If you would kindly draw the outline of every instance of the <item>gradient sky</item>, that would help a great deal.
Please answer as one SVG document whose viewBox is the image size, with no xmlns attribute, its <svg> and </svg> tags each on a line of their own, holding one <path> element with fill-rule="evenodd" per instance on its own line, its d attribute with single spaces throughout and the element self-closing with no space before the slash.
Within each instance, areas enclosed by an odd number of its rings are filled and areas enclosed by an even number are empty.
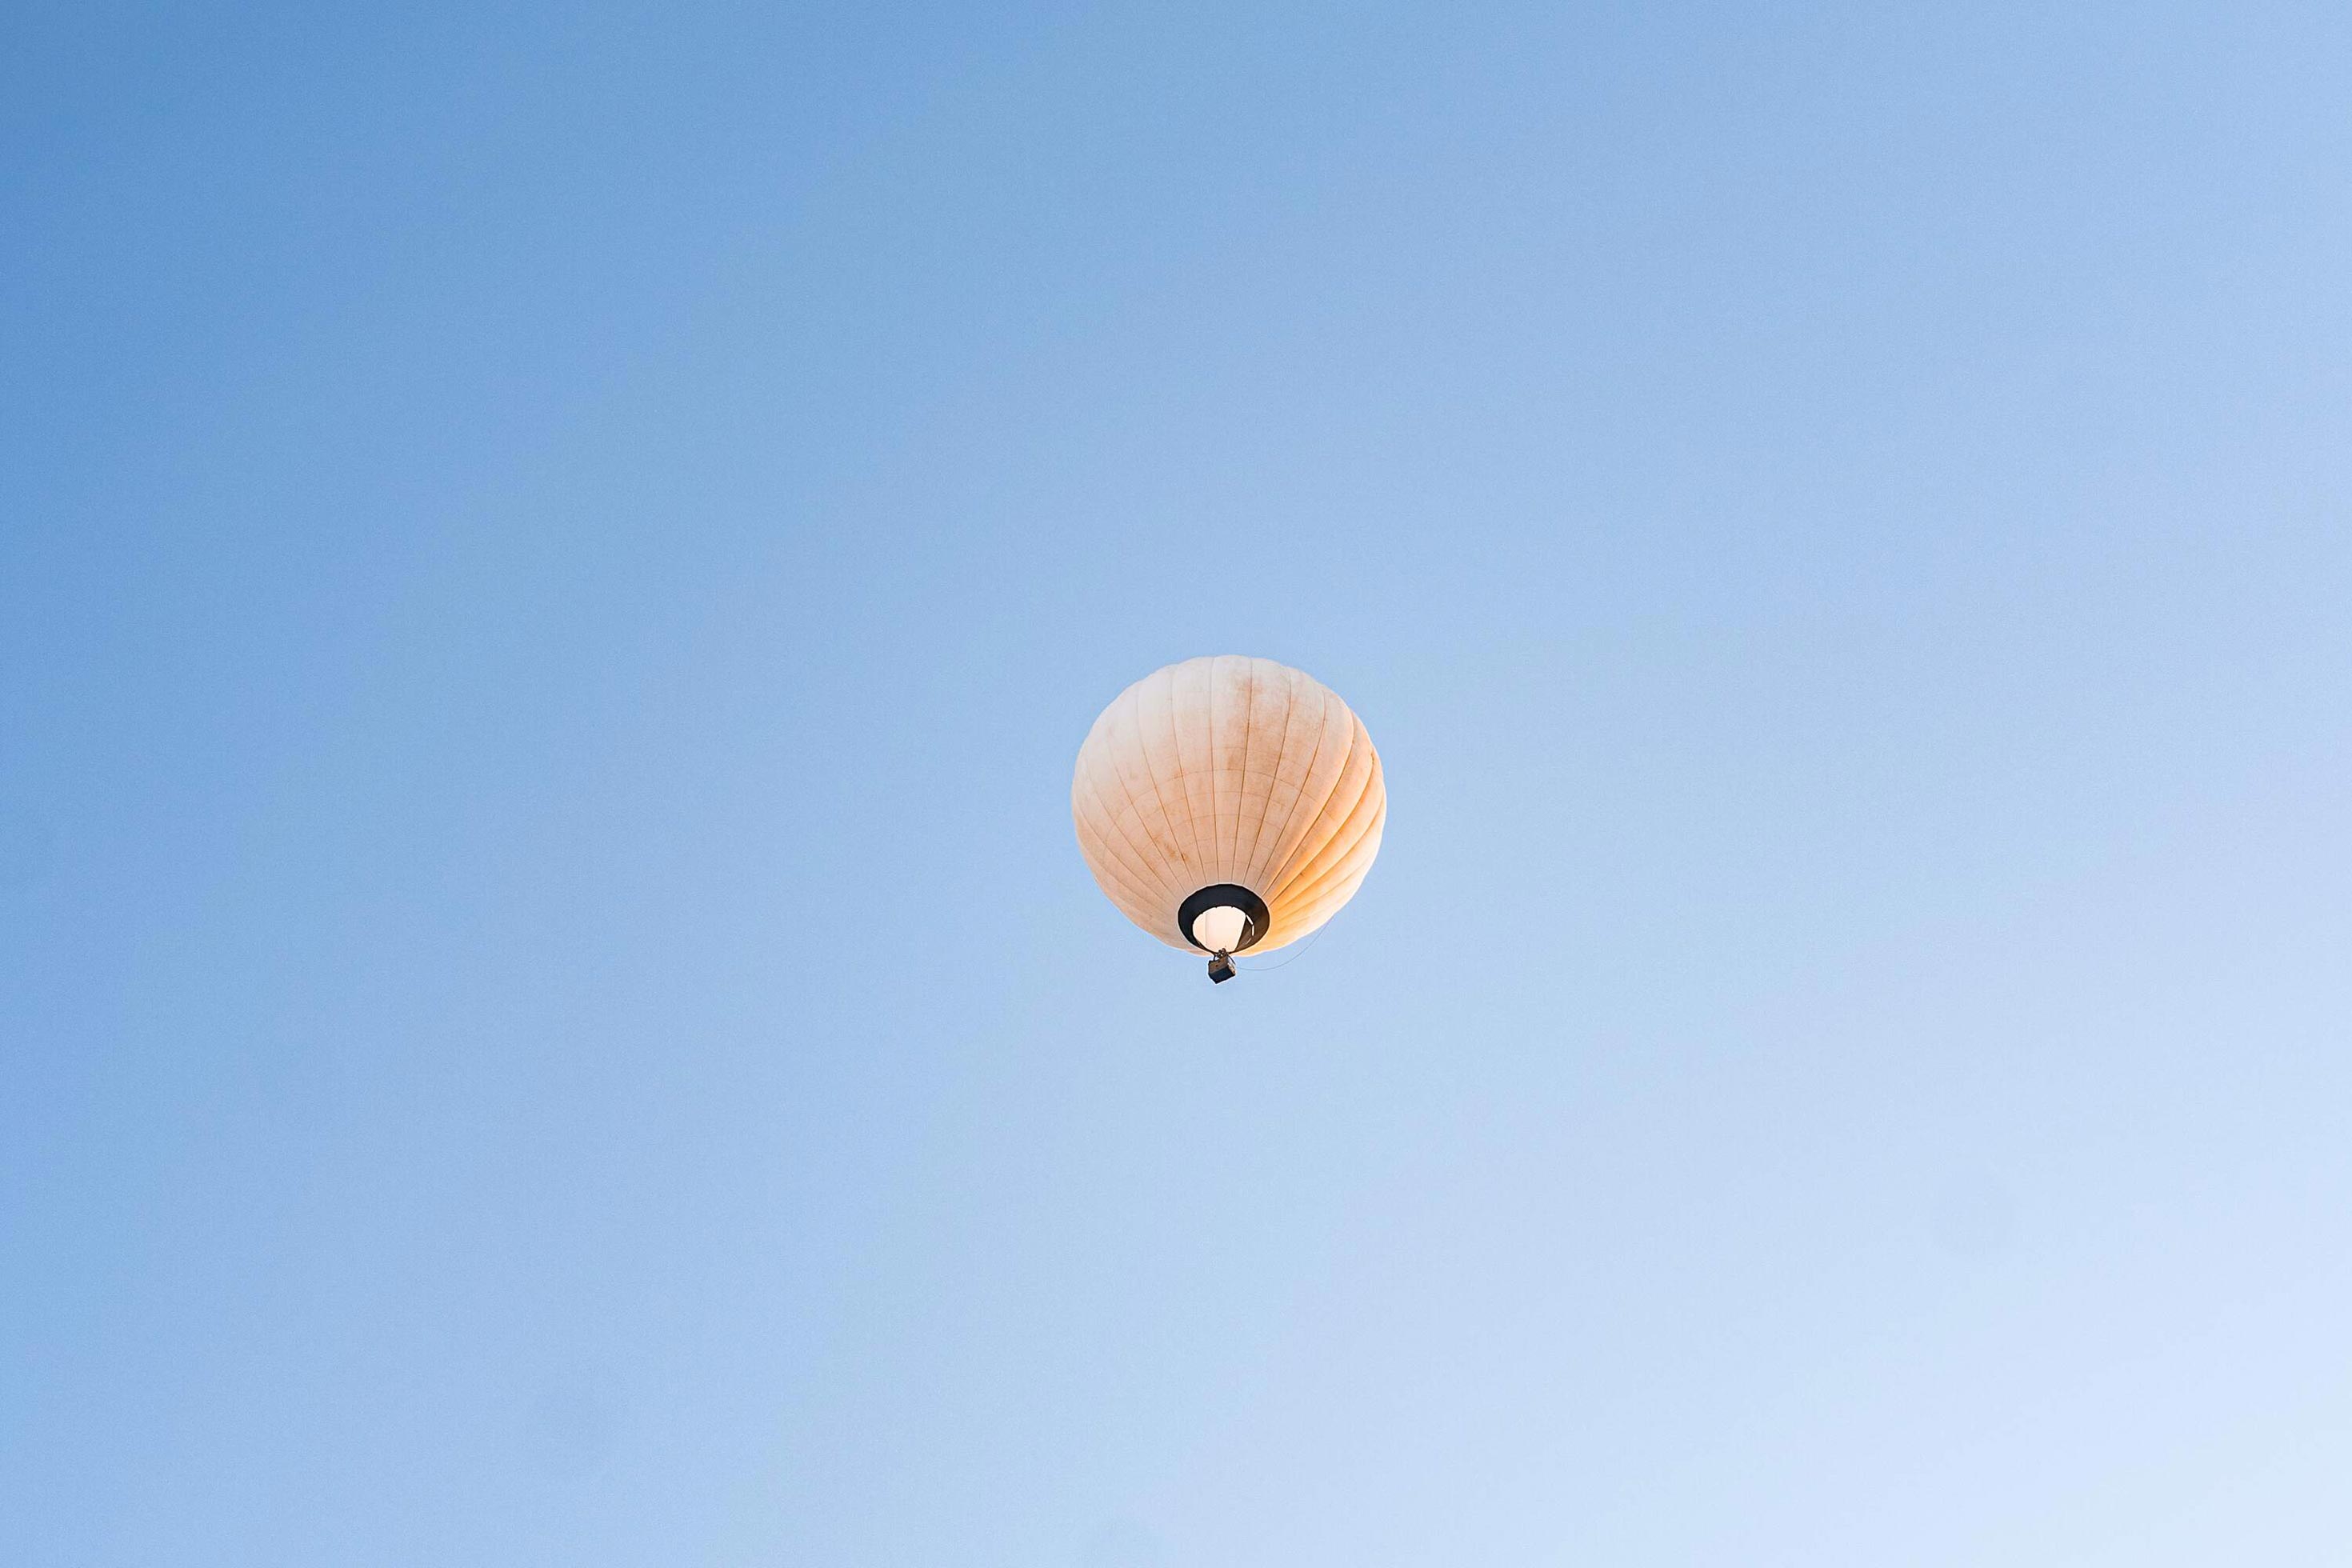
<svg viewBox="0 0 2352 1568">
<path fill-rule="evenodd" d="M 2352 1541 L 2352 26 L 2342 5 L 1987 5 L 1904 6 L 9 6 L 0 58 L 0 1560 L 30 1565 L 761 1564 L 1151 1568 L 1536 1564 L 2075 1568 L 2340 1563 Z M 1392 816 L 1364 891 L 1297 962 L 1216 988 L 1099 897 L 1071 840 L 1067 770 L 1100 706 L 1159 664 L 1223 651 L 1293 662 L 1342 692 L 1383 750 Z"/>
</svg>

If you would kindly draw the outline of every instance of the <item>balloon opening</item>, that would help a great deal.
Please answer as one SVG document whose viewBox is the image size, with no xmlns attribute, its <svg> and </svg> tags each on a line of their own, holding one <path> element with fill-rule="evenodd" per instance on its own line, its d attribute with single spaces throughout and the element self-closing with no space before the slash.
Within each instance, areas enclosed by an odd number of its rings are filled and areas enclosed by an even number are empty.
<svg viewBox="0 0 2352 1568">
<path fill-rule="evenodd" d="M 1219 905 L 1194 916 L 1192 931 L 1192 940 L 1200 946 L 1214 953 L 1229 954 L 1240 945 L 1249 922 L 1245 910 L 1231 905 Z"/>
<path fill-rule="evenodd" d="M 1202 888 L 1186 898 L 1177 912 L 1177 928 L 1190 944 L 1205 952 L 1237 952 L 1255 945 L 1266 935 L 1270 923 L 1265 903 L 1254 890 L 1237 884 L 1222 883 Z"/>
</svg>

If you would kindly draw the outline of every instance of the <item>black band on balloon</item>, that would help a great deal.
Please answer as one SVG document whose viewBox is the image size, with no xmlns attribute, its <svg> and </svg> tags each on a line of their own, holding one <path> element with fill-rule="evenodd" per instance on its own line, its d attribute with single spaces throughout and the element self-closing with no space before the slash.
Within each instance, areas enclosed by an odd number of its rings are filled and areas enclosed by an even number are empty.
<svg viewBox="0 0 2352 1568">
<path fill-rule="evenodd" d="M 1269 912 L 1264 900 L 1246 888 L 1234 884 L 1216 884 L 1201 889 L 1184 900 L 1178 912 L 1177 925 L 1187 942 L 1203 952 L 1211 951 L 1193 937 L 1193 922 L 1201 914 L 1221 906 L 1240 909 L 1246 921 L 1242 937 L 1231 951 L 1239 952 L 1256 944 L 1266 933 L 1270 925 Z"/>
</svg>

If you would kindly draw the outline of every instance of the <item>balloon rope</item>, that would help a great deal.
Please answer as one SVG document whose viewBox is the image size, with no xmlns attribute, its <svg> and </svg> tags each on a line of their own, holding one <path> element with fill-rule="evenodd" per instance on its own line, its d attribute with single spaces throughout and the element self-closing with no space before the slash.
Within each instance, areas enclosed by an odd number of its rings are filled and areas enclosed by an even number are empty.
<svg viewBox="0 0 2352 1568">
<path fill-rule="evenodd" d="M 1272 964 L 1249 966 L 1244 973 L 1263 973 L 1286 966 L 1301 958 L 1318 942 L 1324 930 L 1328 929 L 1328 920 L 1326 924 L 1318 928 L 1303 944 L 1283 960 Z"/>
</svg>

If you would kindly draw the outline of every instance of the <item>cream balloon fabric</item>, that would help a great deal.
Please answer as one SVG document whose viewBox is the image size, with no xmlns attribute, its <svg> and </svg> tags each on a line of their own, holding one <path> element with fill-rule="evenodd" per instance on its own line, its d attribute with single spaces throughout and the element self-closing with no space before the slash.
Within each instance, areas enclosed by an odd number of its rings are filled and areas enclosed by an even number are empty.
<svg viewBox="0 0 2352 1568">
<path fill-rule="evenodd" d="M 1214 884 L 1239 884 L 1265 900 L 1270 928 L 1251 951 L 1276 949 L 1316 930 L 1354 895 L 1378 851 L 1385 819 L 1385 789 L 1380 759 L 1362 723 L 1338 696 L 1306 674 L 1267 659 L 1224 656 L 1192 659 L 1162 668 L 1129 688 L 1101 713 L 1079 752 L 1072 789 L 1073 816 L 1082 853 L 1100 887 L 1132 921 L 1171 946 L 1194 952 L 1178 926 L 1179 907 L 1192 893 Z"/>
</svg>

